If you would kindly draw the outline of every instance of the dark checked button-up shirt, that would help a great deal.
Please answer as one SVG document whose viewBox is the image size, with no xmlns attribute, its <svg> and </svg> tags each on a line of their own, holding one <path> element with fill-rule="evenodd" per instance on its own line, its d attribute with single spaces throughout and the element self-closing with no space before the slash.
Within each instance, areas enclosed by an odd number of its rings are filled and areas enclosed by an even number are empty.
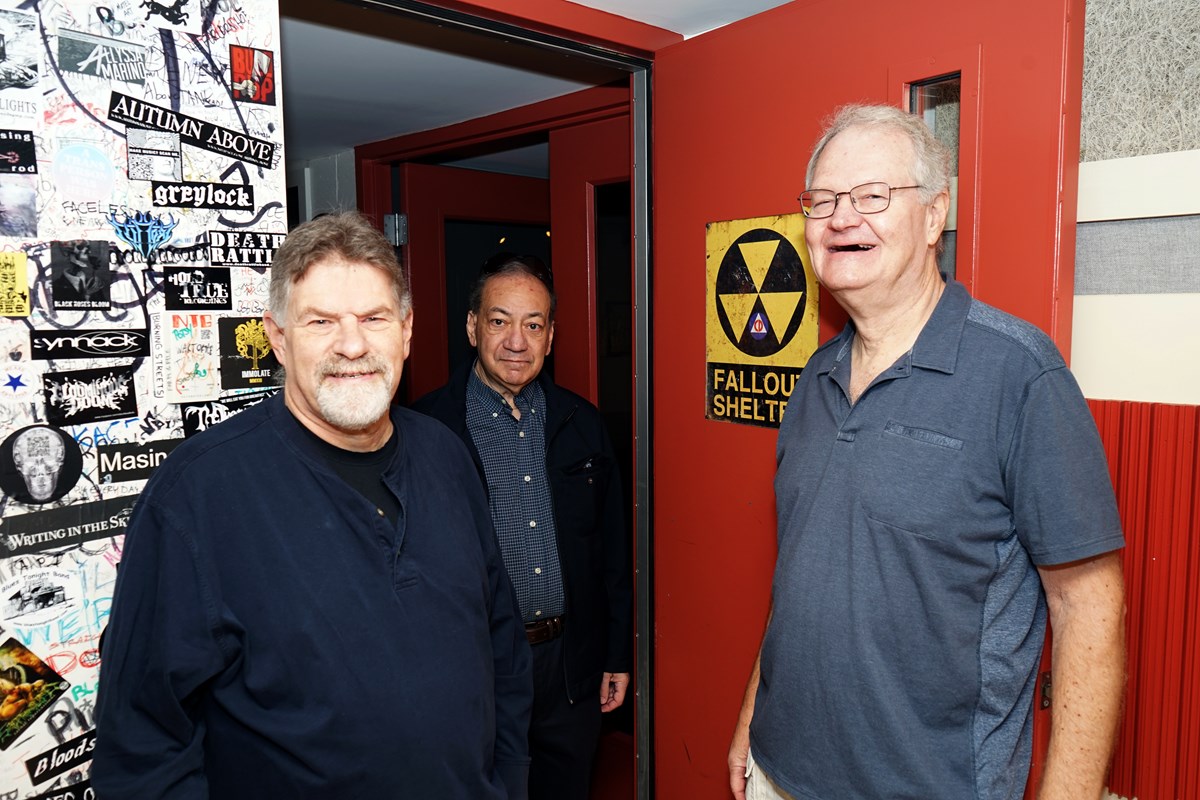
<svg viewBox="0 0 1200 800">
<path fill-rule="evenodd" d="M 561 614 L 565 609 L 562 575 L 557 548 L 554 514 L 546 466 L 546 405 L 543 390 L 536 381 L 529 384 L 514 398 L 521 415 L 518 420 L 502 396 L 485 384 L 473 369 L 469 378 L 466 397 L 467 427 L 482 461 L 487 484 L 491 514 L 504 562 L 516 592 L 524 621 L 531 622 Z"/>
</svg>

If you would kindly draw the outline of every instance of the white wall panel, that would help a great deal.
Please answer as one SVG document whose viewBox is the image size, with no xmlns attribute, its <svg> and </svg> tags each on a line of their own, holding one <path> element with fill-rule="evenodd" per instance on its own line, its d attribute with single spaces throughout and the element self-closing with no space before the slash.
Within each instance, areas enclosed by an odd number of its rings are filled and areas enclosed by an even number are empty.
<svg viewBox="0 0 1200 800">
<path fill-rule="evenodd" d="M 1076 295 L 1074 303 L 1071 367 L 1086 398 L 1200 405 L 1200 294 L 1139 295 Z"/>
</svg>

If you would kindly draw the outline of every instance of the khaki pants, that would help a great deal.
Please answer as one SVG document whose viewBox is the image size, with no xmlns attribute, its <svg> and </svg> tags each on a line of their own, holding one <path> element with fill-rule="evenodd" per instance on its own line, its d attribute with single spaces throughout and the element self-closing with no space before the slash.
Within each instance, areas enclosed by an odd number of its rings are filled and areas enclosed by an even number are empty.
<svg viewBox="0 0 1200 800">
<path fill-rule="evenodd" d="M 746 796 L 747 800 L 795 800 L 795 798 L 778 787 L 755 762 L 751 751 L 748 757 L 747 770 L 747 779 Z"/>
</svg>

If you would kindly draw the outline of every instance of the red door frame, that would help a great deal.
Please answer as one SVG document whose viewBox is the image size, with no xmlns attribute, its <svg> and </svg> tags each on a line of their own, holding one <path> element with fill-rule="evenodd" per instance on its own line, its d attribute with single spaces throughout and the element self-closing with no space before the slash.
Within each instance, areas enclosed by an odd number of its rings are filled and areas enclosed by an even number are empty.
<svg viewBox="0 0 1200 800">
<path fill-rule="evenodd" d="M 556 322 L 555 347 L 560 357 L 556 358 L 556 381 L 596 403 L 598 399 L 596 273 L 599 266 L 596 260 L 594 186 L 630 180 L 630 118 L 626 115 L 552 130 L 550 144 L 552 215 L 552 255 L 559 306 Z"/>
<path fill-rule="evenodd" d="M 592 131 L 612 132 L 619 125 L 628 131 L 631 93 L 627 86 L 606 85 L 454 125 L 355 147 L 359 209 L 381 225 L 383 216 L 393 211 L 392 164 L 442 153 L 464 154 L 504 142 L 522 142 L 533 136 L 551 136 L 551 153 L 552 251 L 560 313 L 555 344 L 556 380 L 594 402 L 596 398 L 594 255 L 582 256 L 591 251 L 591 205 L 590 194 L 576 191 L 583 185 L 629 178 L 628 135 L 604 147 L 589 137 Z M 445 330 L 444 284 L 435 287 L 422 285 L 420 295 L 414 282 L 414 293 L 422 307 L 414 321 L 422 347 L 415 348 L 409 364 L 410 392 L 415 397 L 444 383 L 446 376 L 446 349 L 440 332 Z"/>
</svg>

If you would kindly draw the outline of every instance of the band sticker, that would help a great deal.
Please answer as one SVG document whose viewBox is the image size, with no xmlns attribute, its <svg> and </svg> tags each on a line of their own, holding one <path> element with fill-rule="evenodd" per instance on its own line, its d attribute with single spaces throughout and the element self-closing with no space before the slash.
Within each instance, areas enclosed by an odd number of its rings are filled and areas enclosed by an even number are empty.
<svg viewBox="0 0 1200 800">
<path fill-rule="evenodd" d="M 108 114 L 110 120 L 139 127 L 178 133 L 182 142 L 221 155 L 227 156 L 263 167 L 272 167 L 275 148 L 274 143 L 241 133 L 159 106 L 116 92 L 112 92 Z"/>
<path fill-rule="evenodd" d="M 254 186 L 245 184 L 227 184 L 192 182 L 168 182 L 152 181 L 152 204 L 157 207 L 181 207 L 246 211 L 254 211 Z"/>
<path fill-rule="evenodd" d="M 180 181 L 182 177 L 182 164 L 180 152 L 180 136 L 176 133 L 136 128 L 128 128 L 127 133 L 127 163 L 128 175 L 131 180 L 163 180 Z"/>
<path fill-rule="evenodd" d="M 221 384 L 223 389 L 260 388 L 271 385 L 271 376 L 280 365 L 272 351 L 265 327 L 261 319 L 254 317 L 229 317 L 218 320 L 221 357 Z"/>
<path fill-rule="evenodd" d="M 0 315 L 10 317 L 28 317 L 30 313 L 29 288 L 27 273 L 27 255 L 23 252 L 0 252 Z"/>
<path fill-rule="evenodd" d="M 31 120 L 41 115 L 39 80 L 41 72 L 40 58 L 42 41 L 39 35 L 39 18 L 35 15 L 9 9 L 0 9 L 0 96 L 0 113 L 9 118 L 18 117 Z"/>
<path fill-rule="evenodd" d="M 231 85 L 233 90 L 233 97 L 235 101 L 271 105 L 276 105 L 275 87 L 274 58 L 272 51 L 230 44 Z"/>
<path fill-rule="evenodd" d="M 111 304 L 110 291 L 111 280 L 110 257 L 110 243 L 102 240 L 73 240 L 51 242 L 51 290 L 53 305 L 56 310 L 82 310 L 109 309 Z"/>
<path fill-rule="evenodd" d="M 27 505 L 43 505 L 59 500 L 74 488 L 82 475 L 83 465 L 82 453 L 76 441 L 63 431 L 49 425 L 31 425 L 14 432 L 0 444 L 0 487 L 7 496 Z"/>
<path fill-rule="evenodd" d="M 148 331 L 135 329 L 57 330 L 33 329 L 30 333 L 30 358 L 36 360 L 94 358 L 146 357 L 150 355 L 149 336 Z"/>
<path fill-rule="evenodd" d="M 97 446 L 100 479 L 103 484 L 147 479 L 175 448 L 185 440 L 182 439 L 164 439 L 138 443 L 123 443 Z"/>
<path fill-rule="evenodd" d="M 37 164 L 33 131 L 25 130 L 0 129 L 0 173 L 21 173 L 30 174 L 37 173 Z"/>
<path fill-rule="evenodd" d="M 185 403 L 181 406 L 183 427 L 185 437 L 191 437 L 277 394 L 279 390 L 275 388 L 264 392 L 226 398 L 216 401 L 197 403 Z"/>
<path fill-rule="evenodd" d="M 265 267 L 272 263 L 275 253 L 287 236 L 283 233 L 277 233 L 257 231 L 228 231 L 208 230 L 209 250 L 209 261 L 212 266 L 246 266 Z"/>
<path fill-rule="evenodd" d="M 10 637 L 0 648 L 0 677 L 14 686 L 6 694 L 3 701 L 7 711 L 0 719 L 0 750 L 5 750 L 22 736 L 25 730 L 63 694 L 70 684 L 16 639 Z M 34 602 L 40 602 L 43 598 L 39 595 Z M 24 600 L 23 596 L 18 596 L 17 603 Z"/>
<path fill-rule="evenodd" d="M 119 497 L 49 509 L 28 514 L 6 516 L 0 520 L 0 557 L 7 558 L 67 547 L 77 547 L 88 542 L 125 534 L 129 519 L 138 495 L 127 495 Z"/>
<path fill-rule="evenodd" d="M 113 228 L 116 237 L 132 248 L 146 260 L 150 261 L 151 255 L 170 240 L 173 232 L 180 222 L 168 213 L 166 221 L 162 215 L 152 216 L 150 212 L 140 211 L 131 217 L 127 213 L 122 220 L 118 220 L 115 214 L 110 214 L 106 220 Z"/>
<path fill-rule="evenodd" d="M 53 748 L 25 761 L 26 768 L 33 785 L 42 783 L 83 764 L 91 759 L 96 737 L 95 731 L 91 730 L 60 744 Z M 54 797 L 57 792 L 51 792 L 48 796 Z M 73 789 L 78 784 L 72 784 Z"/>
<path fill-rule="evenodd" d="M 182 267 L 163 267 L 166 310 L 229 310 L 232 306 L 231 277 L 228 268 Z"/>
<path fill-rule="evenodd" d="M 60 28 L 58 32 L 58 67 L 62 70 L 81 75 L 97 78 L 100 82 L 119 81 L 143 86 L 146 77 L 145 48 L 128 42 Z"/>
<path fill-rule="evenodd" d="M 215 316 L 210 313 L 174 313 L 167 315 L 169 326 L 164 333 L 167 343 L 169 369 L 168 402 L 204 401 L 216 399 L 220 394 L 220 385 Z"/>
<path fill-rule="evenodd" d="M 43 390 L 48 421 L 56 425 L 73 425 L 104 420 L 138 416 L 132 369 L 125 367 L 107 367 L 66 372 L 46 372 L 43 376 Z"/>
</svg>

